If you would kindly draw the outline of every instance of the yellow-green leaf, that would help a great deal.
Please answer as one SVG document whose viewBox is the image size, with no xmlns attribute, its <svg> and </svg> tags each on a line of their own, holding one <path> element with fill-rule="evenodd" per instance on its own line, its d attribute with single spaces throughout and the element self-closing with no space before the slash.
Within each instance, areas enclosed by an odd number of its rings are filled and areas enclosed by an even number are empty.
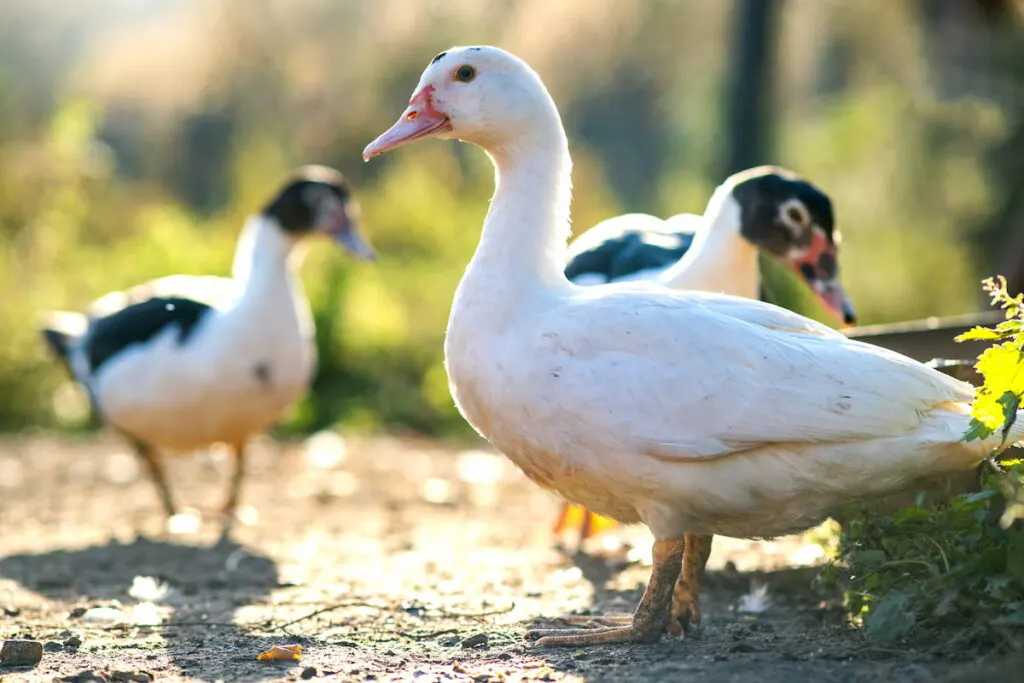
<svg viewBox="0 0 1024 683">
<path fill-rule="evenodd" d="M 1001 339 L 1004 335 L 997 331 L 986 327 L 977 326 L 955 337 L 955 342 L 961 342 L 973 340 L 990 340 Z"/>
</svg>

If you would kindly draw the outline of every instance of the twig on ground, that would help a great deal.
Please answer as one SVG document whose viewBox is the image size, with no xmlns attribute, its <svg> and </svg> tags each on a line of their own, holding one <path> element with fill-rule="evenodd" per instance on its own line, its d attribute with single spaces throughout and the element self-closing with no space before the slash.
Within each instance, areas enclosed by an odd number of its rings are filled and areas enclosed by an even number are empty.
<svg viewBox="0 0 1024 683">
<path fill-rule="evenodd" d="M 347 601 L 320 608 L 295 619 L 279 625 L 252 623 L 196 621 L 172 621 L 156 624 L 123 623 L 104 626 L 82 624 L 76 627 L 85 630 L 95 629 L 105 631 L 122 631 L 147 628 L 154 629 L 213 627 L 229 627 L 241 629 L 257 629 L 262 628 L 287 632 L 288 627 L 329 612 L 349 607 L 359 607 L 388 612 L 400 612 L 409 608 L 398 605 L 382 605 L 360 601 Z M 514 602 L 505 607 L 481 612 L 461 612 L 439 608 L 433 611 L 443 617 L 475 619 L 509 613 L 516 607 Z M 458 629 L 448 629 L 431 635 L 419 636 L 403 633 L 399 634 L 412 639 L 427 639 L 448 633 L 456 632 Z"/>
<path fill-rule="evenodd" d="M 162 629 L 180 627 L 186 628 L 197 627 L 226 627 L 249 628 L 257 625 L 254 624 L 241 624 L 234 622 L 211 622 L 207 621 L 185 622 L 176 622 L 171 621 L 157 624 L 148 624 L 124 623 L 98 627 L 86 624 L 76 625 L 76 629 L 87 630 L 91 628 L 97 628 L 104 631 L 118 631 L 147 628 L 156 629 Z"/>
<path fill-rule="evenodd" d="M 318 609 L 276 627 L 280 630 L 284 630 L 291 626 L 301 622 L 315 617 L 325 613 L 348 607 L 361 607 L 383 611 L 394 611 L 402 608 L 394 606 L 384 606 L 358 601 L 347 601 Z"/>
<path fill-rule="evenodd" d="M 474 618 L 479 618 L 510 613 L 515 609 L 515 603 L 513 602 L 506 607 L 487 611 L 472 613 L 459 612 L 442 609 L 436 610 L 443 616 L 451 617 Z"/>
<path fill-rule="evenodd" d="M 406 610 L 408 608 L 399 605 L 385 606 L 370 603 L 354 601 L 348 601 L 318 609 L 276 627 L 280 630 L 284 631 L 289 627 L 301 622 L 329 612 L 348 607 L 362 607 L 385 611 L 393 611 L 397 612 Z M 442 608 L 435 610 L 438 614 L 444 617 L 467 618 L 480 618 L 508 613 L 515 609 L 515 602 L 503 608 L 474 613 L 453 611 Z"/>
<path fill-rule="evenodd" d="M 400 631 L 396 631 L 397 634 L 408 639 L 417 641 L 428 640 L 452 633 L 458 633 L 459 629 L 450 628 L 448 629 L 444 629 L 424 634 L 413 634 Z"/>
</svg>

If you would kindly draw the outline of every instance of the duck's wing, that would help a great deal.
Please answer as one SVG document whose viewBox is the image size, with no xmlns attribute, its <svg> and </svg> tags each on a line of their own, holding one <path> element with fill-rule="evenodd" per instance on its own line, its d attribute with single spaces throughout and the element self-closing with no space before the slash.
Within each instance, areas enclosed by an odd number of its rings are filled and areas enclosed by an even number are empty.
<svg viewBox="0 0 1024 683">
<path fill-rule="evenodd" d="M 212 276 L 173 275 L 149 281 L 125 290 L 110 292 L 91 303 L 84 314 L 74 312 L 58 311 L 43 313 L 40 333 L 48 347 L 79 381 L 87 384 L 98 369 L 121 351 L 136 344 L 145 343 L 170 326 L 177 326 L 182 343 L 190 336 L 200 318 L 210 310 L 227 308 L 240 297 L 241 287 L 234 279 Z"/>
<path fill-rule="evenodd" d="M 79 380 L 87 385 L 104 365 L 124 350 L 148 342 L 169 329 L 175 329 L 179 345 L 187 343 L 204 317 L 210 312 L 230 307 L 241 296 L 242 286 L 234 279 L 212 276 L 173 275 L 149 281 L 125 290 L 112 292 L 94 301 L 86 311 L 87 325 L 83 333 L 65 344 L 67 353 L 61 354 Z M 55 348 L 51 340 L 55 333 L 52 328 L 43 331 L 51 348 Z"/>
<path fill-rule="evenodd" d="M 558 369 L 541 368 L 534 379 L 563 413 L 559 419 L 571 419 L 606 433 L 609 421 L 616 423 L 615 434 L 624 435 L 631 449 L 667 459 L 696 459 L 722 456 L 774 443 L 831 442 L 906 435 L 938 408 L 971 400 L 974 388 L 894 352 L 849 339 L 827 327 L 770 304 L 721 295 L 667 292 L 615 286 L 613 291 L 585 291 L 537 328 L 551 364 Z"/>
<path fill-rule="evenodd" d="M 688 214 L 681 214 L 665 220 L 646 214 L 626 214 L 603 221 L 584 233 L 570 245 L 565 273 L 567 278 L 578 284 L 598 284 L 616 281 L 631 277 L 642 277 L 646 272 L 656 273 L 679 260 L 691 246 L 695 231 L 701 226 L 701 218 Z"/>
<path fill-rule="evenodd" d="M 133 346 L 146 343 L 161 333 L 171 329 L 176 330 L 178 344 L 185 344 L 193 334 L 204 317 L 214 310 L 209 304 L 191 298 L 168 296 L 155 296 L 148 299 L 131 304 L 109 315 L 92 319 L 88 330 L 79 346 L 79 352 L 87 364 L 88 375 L 92 376 L 107 362 L 123 351 Z"/>
<path fill-rule="evenodd" d="M 241 294 L 242 288 L 240 283 L 234 279 L 214 276 L 171 275 L 142 283 L 125 290 L 111 292 L 93 302 L 87 310 L 87 315 L 94 319 L 114 314 L 123 308 L 155 298 L 174 298 L 187 299 L 205 304 L 213 308 L 223 309 L 233 304 Z"/>
</svg>

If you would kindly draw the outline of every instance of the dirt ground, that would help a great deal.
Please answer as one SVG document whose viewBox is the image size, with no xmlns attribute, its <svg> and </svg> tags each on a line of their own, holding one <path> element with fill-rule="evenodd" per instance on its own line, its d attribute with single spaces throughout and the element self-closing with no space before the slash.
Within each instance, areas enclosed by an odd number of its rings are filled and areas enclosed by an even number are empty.
<svg viewBox="0 0 1024 683">
<path fill-rule="evenodd" d="M 856 630 L 846 627 L 835 597 L 813 583 L 822 549 L 797 537 L 762 544 L 718 538 L 706 585 L 702 639 L 578 649 L 540 649 L 522 639 L 526 628 L 566 613 L 631 611 L 649 571 L 649 538 L 643 529 L 631 529 L 600 542 L 609 559 L 595 560 L 556 549 L 550 531 L 558 501 L 523 478 L 508 462 L 485 448 L 460 450 L 427 442 L 343 439 L 329 434 L 288 445 L 265 439 L 252 446 L 244 509 L 228 541 L 219 541 L 216 518 L 181 517 L 167 530 L 151 485 L 123 444 L 112 438 L 60 439 L 46 435 L 0 440 L 0 639 L 34 638 L 47 646 L 42 661 L 34 667 L 0 667 L 2 683 L 45 680 L 106 681 L 186 680 L 249 681 L 327 678 L 339 681 L 678 681 L 791 683 L 795 681 L 943 682 L 966 665 L 955 658 L 868 647 Z M 225 491 L 227 460 L 216 450 L 170 461 L 171 484 L 181 504 L 214 509 Z M 302 644 L 300 662 L 261 662 L 255 657 L 273 645 Z M 1015 680 L 1012 676 L 987 671 L 955 680 Z M 766 584 L 767 608 L 748 594 Z"/>
</svg>

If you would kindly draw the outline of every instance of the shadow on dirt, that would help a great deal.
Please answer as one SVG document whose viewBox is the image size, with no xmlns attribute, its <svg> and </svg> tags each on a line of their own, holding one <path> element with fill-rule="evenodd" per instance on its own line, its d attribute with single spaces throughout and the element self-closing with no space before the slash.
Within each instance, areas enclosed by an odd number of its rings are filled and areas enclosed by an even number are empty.
<svg viewBox="0 0 1024 683">
<path fill-rule="evenodd" d="M 256 662 L 255 655 L 274 645 L 297 640 L 283 635 L 252 635 L 252 629 L 271 631 L 269 623 L 240 627 L 233 624 L 238 609 L 265 600 L 272 590 L 281 586 L 274 561 L 232 541 L 222 541 L 207 547 L 139 538 L 125 545 L 116 541 L 75 551 L 57 550 L 48 553 L 17 555 L 0 559 L 0 575 L 50 599 L 79 606 L 66 617 L 66 629 L 82 633 L 87 642 L 89 630 L 102 629 L 135 638 L 148 631 L 162 636 L 170 659 L 183 675 L 196 674 L 202 665 L 204 677 L 223 678 L 230 671 L 232 677 L 252 680 L 280 677 L 277 667 Z M 128 594 L 135 577 L 154 577 L 172 589 L 158 604 L 170 606 L 173 614 L 158 627 L 131 624 L 132 607 L 139 602 Z M 127 618 L 125 624 L 88 622 L 80 612 L 95 606 L 121 607 Z M 220 661 L 224 669 L 221 676 L 210 668 L 211 661 Z"/>
</svg>

